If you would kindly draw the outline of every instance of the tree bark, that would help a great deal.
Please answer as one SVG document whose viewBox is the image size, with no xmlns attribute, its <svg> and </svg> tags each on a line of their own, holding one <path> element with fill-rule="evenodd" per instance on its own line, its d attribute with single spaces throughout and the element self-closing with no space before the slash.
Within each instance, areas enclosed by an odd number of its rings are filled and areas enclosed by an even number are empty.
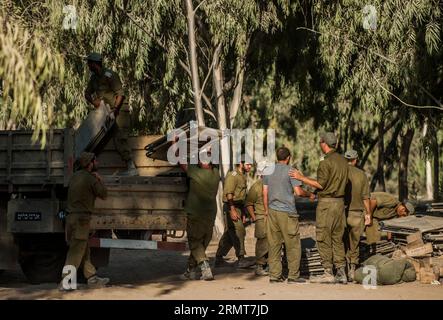
<svg viewBox="0 0 443 320">
<path fill-rule="evenodd" d="M 402 136 L 402 141 L 400 154 L 399 169 L 398 182 L 399 196 L 399 200 L 402 201 L 407 200 L 409 195 L 408 184 L 408 168 L 409 154 L 412 141 L 414 134 L 414 129 L 409 128 L 406 133 L 406 134 Z"/>
<path fill-rule="evenodd" d="M 189 57 L 192 85 L 194 93 L 194 101 L 196 117 L 199 126 L 205 126 L 204 116 L 202 104 L 201 93 L 201 89 L 199 76 L 198 69 L 197 45 L 195 35 L 195 15 L 192 0 L 185 0 L 186 5 L 188 28 Z"/>
</svg>

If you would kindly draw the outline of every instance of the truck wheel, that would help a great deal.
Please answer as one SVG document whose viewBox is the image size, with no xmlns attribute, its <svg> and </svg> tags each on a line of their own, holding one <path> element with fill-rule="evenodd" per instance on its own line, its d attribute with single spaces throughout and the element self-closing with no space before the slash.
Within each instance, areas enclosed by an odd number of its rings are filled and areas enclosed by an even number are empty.
<svg viewBox="0 0 443 320">
<path fill-rule="evenodd" d="M 35 284 L 53 282 L 60 282 L 66 255 L 66 252 L 38 252 L 36 253 L 28 254 L 25 256 L 20 257 L 19 261 L 23 272 L 31 284 Z"/>
<path fill-rule="evenodd" d="M 66 257 L 67 249 L 63 234 L 40 234 L 38 235 L 21 235 L 17 237 L 17 241 L 19 248 L 19 263 L 24 274 L 26 276 L 30 283 L 35 284 L 51 282 L 60 282 L 63 268 Z"/>
</svg>

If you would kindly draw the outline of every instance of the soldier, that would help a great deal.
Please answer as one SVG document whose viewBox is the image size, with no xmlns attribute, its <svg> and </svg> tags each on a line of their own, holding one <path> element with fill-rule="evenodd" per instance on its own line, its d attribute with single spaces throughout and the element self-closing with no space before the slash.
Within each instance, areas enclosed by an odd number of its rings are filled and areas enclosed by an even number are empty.
<svg viewBox="0 0 443 320">
<path fill-rule="evenodd" d="M 265 214 L 263 199 L 263 182 L 262 178 L 265 167 L 261 166 L 256 170 L 259 178 L 251 187 L 248 192 L 246 199 L 246 207 L 253 222 L 255 222 L 255 232 L 256 244 L 255 248 L 256 262 L 256 267 L 255 274 L 259 276 L 264 276 L 268 275 L 267 269 L 266 271 L 268 251 L 268 244 L 266 236 L 266 224 L 267 220 Z"/>
<path fill-rule="evenodd" d="M 346 263 L 343 237 L 346 223 L 344 203 L 345 188 L 348 180 L 348 165 L 346 159 L 335 151 L 337 140 L 336 135 L 330 131 L 321 135 L 320 140 L 320 148 L 325 155 L 324 160 L 320 161 L 317 172 L 317 180 L 306 177 L 299 171 L 295 169 L 291 170 L 290 176 L 301 181 L 305 184 L 309 185 L 319 190 L 318 195 L 318 203 L 316 211 L 316 238 L 317 246 L 325 271 L 323 275 L 313 278 L 310 282 L 329 283 L 347 283 L 347 278 L 345 270 Z M 337 272 L 334 279 L 332 267 L 335 266 Z"/>
<path fill-rule="evenodd" d="M 104 286 L 109 282 L 109 278 L 101 278 L 96 275 L 96 270 L 91 262 L 88 242 L 90 231 L 90 226 L 91 214 L 94 208 L 94 204 L 96 197 L 105 199 L 107 195 L 107 191 L 101 178 L 96 171 L 98 161 L 93 153 L 83 152 L 79 158 L 79 162 L 82 169 L 74 173 L 70 181 L 68 189 L 66 226 L 66 232 L 69 248 L 66 259 L 65 266 L 73 266 L 77 269 L 82 266 L 84 276 L 87 280 L 88 285 L 93 287 Z M 67 288 L 63 288 L 62 283 L 59 289 L 70 290 Z"/>
<path fill-rule="evenodd" d="M 223 200 L 224 204 L 223 208 L 225 217 L 226 229 L 219 242 L 219 245 L 216 253 L 215 266 L 217 267 L 222 266 L 225 262 L 223 257 L 227 254 L 232 247 L 234 247 L 238 262 L 237 267 L 242 268 L 248 268 L 250 265 L 244 257 L 245 255 L 245 244 L 244 246 L 245 234 L 244 217 L 243 212 L 247 189 L 247 179 L 245 173 L 248 173 L 252 169 L 252 164 L 244 161 L 241 161 L 238 165 L 237 163 L 235 170 L 228 172 L 225 179 L 223 193 Z"/>
<path fill-rule="evenodd" d="M 414 214 L 415 210 L 414 206 L 409 201 L 402 202 L 398 201 L 396 197 L 388 193 L 384 192 L 372 192 L 371 196 L 369 201 L 371 213 L 370 221 L 370 225 L 367 225 L 365 231 L 368 244 L 374 244 L 381 240 L 381 234 L 379 230 L 379 221 L 384 220 L 391 219 L 397 217 L 403 217 L 409 214 Z"/>
<path fill-rule="evenodd" d="M 191 252 L 188 261 L 188 267 L 184 275 L 185 279 L 197 279 L 197 266 L 201 271 L 201 280 L 213 280 L 213 275 L 205 251 L 211 240 L 217 209 L 216 197 L 220 180 L 219 170 L 210 163 L 201 162 L 197 165 L 180 164 L 181 168 L 186 172 L 189 179 L 189 191 L 184 209 L 187 214 L 187 234 L 189 246 Z"/>
<path fill-rule="evenodd" d="M 364 230 L 365 220 L 369 223 L 369 215 L 370 211 L 369 204 L 369 184 L 367 176 L 362 170 L 357 168 L 358 153 L 354 150 L 348 150 L 345 154 L 345 158 L 348 159 L 349 166 L 348 179 L 345 192 L 345 201 L 347 220 L 346 236 L 347 260 L 349 266 L 348 271 L 348 280 L 353 282 L 356 268 L 359 262 L 359 246 L 360 238 Z"/>
<path fill-rule="evenodd" d="M 294 195 L 305 197 L 316 197 L 310 192 L 306 191 L 301 188 L 301 182 L 295 179 L 289 177 L 290 166 L 288 165 L 291 157 L 290 152 L 287 148 L 281 147 L 276 151 L 277 162 L 272 173 L 264 177 L 263 186 L 263 199 L 267 221 L 267 236 L 269 248 L 269 266 L 270 282 L 273 283 L 283 282 L 281 257 L 282 243 L 285 246 L 289 272 L 287 283 L 303 283 L 307 281 L 300 277 L 301 245 L 300 241 L 299 224 Z"/>
<path fill-rule="evenodd" d="M 102 101 L 109 106 L 116 121 L 111 130 L 110 135 L 113 139 L 115 147 L 122 159 L 126 163 L 127 171 L 122 175 L 129 175 L 133 176 L 138 174 L 136 167 L 132 159 L 131 150 L 128 143 L 127 127 L 129 127 L 129 112 L 127 103 L 125 100 L 122 84 L 117 73 L 109 69 L 103 67 L 101 54 L 95 53 L 90 53 L 87 58 L 88 67 L 92 73 L 90 80 L 85 91 L 85 97 L 88 102 L 92 104 L 95 108 L 99 108 Z"/>
</svg>

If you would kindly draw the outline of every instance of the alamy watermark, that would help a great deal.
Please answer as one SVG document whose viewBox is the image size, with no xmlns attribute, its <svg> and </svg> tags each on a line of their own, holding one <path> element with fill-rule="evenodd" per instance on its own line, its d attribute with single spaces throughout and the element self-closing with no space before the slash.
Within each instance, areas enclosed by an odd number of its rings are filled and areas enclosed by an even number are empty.
<svg viewBox="0 0 443 320">
<path fill-rule="evenodd" d="M 373 31 L 377 29 L 377 11 L 375 6 L 371 5 L 365 5 L 363 9 L 362 8 L 363 18 L 363 28 L 366 30 L 373 30 Z"/>
<path fill-rule="evenodd" d="M 168 133 L 167 140 L 173 142 L 167 153 L 167 158 L 169 163 L 175 165 L 179 163 L 186 164 L 197 164 L 200 162 L 225 165 L 238 164 L 243 161 L 252 164 L 266 164 L 263 174 L 267 175 L 273 173 L 275 162 L 275 129 L 227 129 L 222 131 L 209 128 L 199 128 L 195 121 L 190 121 L 189 137 L 183 129 L 175 129 Z"/>
<path fill-rule="evenodd" d="M 364 289 L 377 289 L 377 270 L 375 266 L 371 265 L 368 265 L 363 267 L 363 275 L 365 275 L 362 282 Z"/>
<path fill-rule="evenodd" d="M 77 270 L 75 266 L 71 265 L 65 265 L 62 272 L 63 276 L 62 282 L 62 286 L 64 290 L 76 290 L 77 288 Z"/>
<path fill-rule="evenodd" d="M 77 27 L 78 19 L 76 8 L 74 5 L 65 5 L 63 8 L 63 12 L 65 16 L 63 20 L 63 29 L 68 30 L 73 29 L 74 31 Z"/>
</svg>

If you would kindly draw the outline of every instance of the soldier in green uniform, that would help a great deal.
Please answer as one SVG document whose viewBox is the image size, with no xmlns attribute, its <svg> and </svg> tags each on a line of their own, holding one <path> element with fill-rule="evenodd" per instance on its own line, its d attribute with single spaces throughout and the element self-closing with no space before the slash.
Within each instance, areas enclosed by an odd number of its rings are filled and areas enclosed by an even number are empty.
<svg viewBox="0 0 443 320">
<path fill-rule="evenodd" d="M 243 213 L 245 200 L 247 191 L 247 179 L 245 174 L 251 170 L 252 164 L 243 161 L 236 165 L 235 170 L 228 172 L 225 178 L 223 192 L 223 200 L 224 204 L 223 209 L 225 217 L 226 229 L 219 242 L 218 248 L 216 253 L 215 266 L 222 266 L 225 262 L 223 257 L 227 255 L 230 249 L 234 247 L 238 262 L 237 267 L 241 268 L 245 268 L 249 267 L 249 262 L 243 257 L 246 255 L 244 241 L 246 233 L 244 223 L 244 217 Z"/>
<path fill-rule="evenodd" d="M 369 184 L 368 179 L 364 171 L 356 167 L 358 157 L 358 153 L 354 150 L 348 150 L 345 154 L 345 158 L 348 159 L 349 167 L 348 178 L 348 182 L 346 186 L 345 196 L 346 216 L 347 227 L 346 228 L 346 237 L 345 246 L 347 250 L 346 256 L 349 268 L 348 269 L 348 280 L 353 282 L 356 268 L 359 263 L 359 246 L 360 238 L 364 230 L 365 218 L 368 221 L 370 209 L 369 206 Z"/>
<path fill-rule="evenodd" d="M 266 226 L 267 220 L 266 218 L 263 200 L 263 184 L 262 177 L 264 169 L 264 166 L 259 166 L 257 172 L 259 178 L 251 187 L 248 192 L 245 205 L 253 222 L 255 222 L 255 232 L 256 244 L 255 248 L 256 262 L 256 267 L 255 274 L 259 276 L 264 276 L 268 275 L 267 269 L 266 271 L 268 251 L 268 244 L 266 236 Z"/>
<path fill-rule="evenodd" d="M 107 190 L 103 183 L 101 178 L 96 171 L 97 163 L 96 157 L 93 153 L 83 152 L 79 158 L 79 162 L 82 169 L 74 173 L 69 183 L 67 203 L 66 234 L 68 242 L 69 248 L 64 266 L 74 266 L 76 271 L 82 266 L 84 276 L 87 280 L 88 286 L 101 286 L 105 285 L 109 282 L 109 278 L 101 278 L 96 275 L 96 270 L 91 262 L 88 242 L 90 231 L 90 226 L 91 214 L 93 211 L 96 197 L 105 199 L 107 195 Z M 60 289 L 70 290 L 63 287 L 61 283 Z"/>
<path fill-rule="evenodd" d="M 216 199 L 220 178 L 219 170 L 210 163 L 201 162 L 197 165 L 180 164 L 181 168 L 186 172 L 189 179 L 189 190 L 184 210 L 187 214 L 187 234 L 189 246 L 191 252 L 188 261 L 188 266 L 186 271 L 184 277 L 188 279 L 197 279 L 197 266 L 201 271 L 201 280 L 213 280 L 213 275 L 205 251 L 211 240 L 217 211 L 217 206 Z"/>
<path fill-rule="evenodd" d="M 319 190 L 318 195 L 318 203 L 316 211 L 316 237 L 317 247 L 325 270 L 324 274 L 312 279 L 311 282 L 328 283 L 340 283 L 347 284 L 347 279 L 345 268 L 346 262 L 343 238 L 346 222 L 344 203 L 345 188 L 348 180 L 348 164 L 345 158 L 335 151 L 337 139 L 334 133 L 329 132 L 321 135 L 320 140 L 320 146 L 322 151 L 325 155 L 324 160 L 320 161 L 317 172 L 317 180 L 306 177 L 299 171 L 295 169 L 290 172 L 291 177 L 299 180 Z M 333 265 L 337 271 L 335 279 L 333 275 Z"/>
<path fill-rule="evenodd" d="M 371 223 L 366 227 L 365 231 L 368 244 L 374 244 L 381 240 L 381 235 L 379 229 L 379 221 L 384 220 L 390 219 L 398 217 L 403 217 L 409 214 L 414 214 L 415 210 L 414 206 L 410 202 L 406 201 L 402 203 L 394 196 L 388 193 L 384 192 L 373 192 L 370 197 Z"/>
<path fill-rule="evenodd" d="M 109 105 L 112 112 L 112 116 L 116 118 L 116 122 L 112 128 L 110 134 L 113 138 L 115 147 L 120 156 L 127 166 L 127 172 L 123 173 L 125 175 L 138 175 L 137 170 L 132 158 L 131 150 L 128 141 L 128 136 L 127 129 L 129 126 L 129 111 L 127 101 L 126 103 L 121 81 L 117 73 L 109 69 L 103 67 L 101 54 L 96 53 L 90 53 L 87 58 L 88 66 L 92 74 L 85 91 L 85 99 L 96 108 L 100 108 L 101 100 L 104 104 Z"/>
</svg>

